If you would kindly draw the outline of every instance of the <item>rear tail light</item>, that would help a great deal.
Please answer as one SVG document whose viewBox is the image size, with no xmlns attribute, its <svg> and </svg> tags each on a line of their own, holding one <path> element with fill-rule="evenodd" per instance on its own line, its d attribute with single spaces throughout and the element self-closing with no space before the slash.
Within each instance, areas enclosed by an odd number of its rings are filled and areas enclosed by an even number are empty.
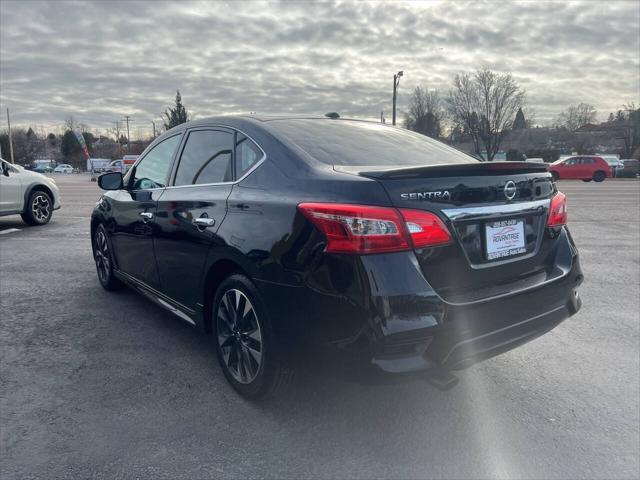
<svg viewBox="0 0 640 480">
<path fill-rule="evenodd" d="M 445 244 L 451 241 L 451 236 L 439 218 L 431 213 L 422 211 L 347 204 L 303 203 L 297 206 L 301 213 L 307 218 L 326 236 L 327 242 L 326 251 L 332 253 L 381 253 L 407 250 Z"/>
<path fill-rule="evenodd" d="M 567 224 L 567 210 L 566 195 L 561 192 L 557 192 L 555 196 L 551 200 L 549 212 L 547 222 L 547 226 L 551 227 L 556 226 L 561 226 Z"/>
<path fill-rule="evenodd" d="M 452 239 L 450 234 L 443 222 L 433 213 L 419 210 L 399 209 L 403 217 L 412 242 L 415 248 L 421 248 L 428 247 L 450 243 Z"/>
</svg>

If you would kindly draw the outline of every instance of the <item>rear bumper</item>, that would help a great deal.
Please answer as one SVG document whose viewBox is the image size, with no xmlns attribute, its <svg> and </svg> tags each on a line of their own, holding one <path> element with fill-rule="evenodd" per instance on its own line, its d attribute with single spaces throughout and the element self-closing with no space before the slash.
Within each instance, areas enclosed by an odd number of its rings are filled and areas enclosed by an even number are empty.
<svg viewBox="0 0 640 480">
<path fill-rule="evenodd" d="M 295 287 L 257 281 L 283 346 L 300 345 L 321 347 L 326 364 L 341 370 L 365 370 L 390 374 L 461 369 L 519 346 L 545 333 L 579 311 L 582 303 L 577 290 L 583 280 L 578 254 L 567 235 L 563 262 L 554 270 L 562 272 L 541 283 L 526 283 L 517 291 L 467 303 L 451 303 L 440 297 L 423 276 L 413 254 L 409 252 L 375 256 L 336 259 L 318 269 L 318 275 L 310 277 L 303 286 Z M 307 355 L 310 349 L 306 348 L 302 351 Z"/>
<path fill-rule="evenodd" d="M 414 339 L 386 337 L 370 344 L 370 351 L 350 352 L 340 357 L 342 362 L 348 362 L 362 372 L 367 370 L 387 374 L 402 374 L 432 371 L 436 372 L 460 370 L 520 346 L 546 333 L 580 310 L 582 303 L 577 290 L 583 279 L 577 264 L 576 269 L 565 276 L 561 281 L 536 289 L 483 303 L 463 306 L 445 306 L 446 313 L 441 324 L 428 329 L 417 331 Z"/>
</svg>

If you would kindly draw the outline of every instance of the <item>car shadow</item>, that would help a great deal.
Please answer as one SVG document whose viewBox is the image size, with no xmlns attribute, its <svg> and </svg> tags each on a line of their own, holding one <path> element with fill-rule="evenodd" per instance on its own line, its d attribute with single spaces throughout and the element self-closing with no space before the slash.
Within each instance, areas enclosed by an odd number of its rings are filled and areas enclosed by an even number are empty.
<svg viewBox="0 0 640 480">
<path fill-rule="evenodd" d="M 238 395 L 227 382 L 218 363 L 214 344 L 210 335 L 204 333 L 131 290 L 124 289 L 116 293 L 123 298 L 112 301 L 116 303 L 122 302 L 135 305 L 132 314 L 140 313 L 138 327 L 148 330 L 147 335 L 160 335 L 168 337 L 181 351 L 187 351 L 193 362 L 192 368 L 200 374 L 194 381 L 216 384 L 210 398 L 201 398 L 201 404 L 213 409 L 220 396 L 242 403 L 250 410 L 254 409 L 289 422 L 297 415 L 308 417 L 311 411 L 316 415 L 323 412 L 331 417 L 343 410 L 352 411 L 354 399 L 367 398 L 367 411 L 372 414 L 383 414 L 388 408 L 389 395 L 393 396 L 394 410 L 411 409 L 418 397 L 425 395 L 446 399 L 456 395 L 456 388 L 449 391 L 442 391 L 428 383 L 427 376 L 416 375 L 406 379 L 392 376 L 381 382 L 375 377 L 360 377 L 347 368 L 342 369 L 338 363 L 323 363 L 323 357 L 314 355 L 308 358 L 296 358 L 294 379 L 284 391 L 266 399 L 247 400 Z M 164 379 L 169 380 L 171 375 L 184 376 L 186 372 L 174 372 Z M 105 292 L 109 296 L 114 294 Z"/>
<path fill-rule="evenodd" d="M 0 231 L 5 230 L 12 228 L 16 228 L 20 229 L 27 228 L 31 227 L 23 221 L 19 215 L 11 215 L 4 217 L 0 217 Z"/>
</svg>

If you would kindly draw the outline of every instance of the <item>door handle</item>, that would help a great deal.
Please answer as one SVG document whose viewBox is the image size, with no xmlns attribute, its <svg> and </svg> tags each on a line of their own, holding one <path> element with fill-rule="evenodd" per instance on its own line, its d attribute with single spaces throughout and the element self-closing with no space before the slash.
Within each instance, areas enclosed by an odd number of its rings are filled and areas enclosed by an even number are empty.
<svg viewBox="0 0 640 480">
<path fill-rule="evenodd" d="M 145 223 L 153 218 L 154 216 L 152 212 L 140 212 L 139 215 L 143 218 L 143 222 Z"/>
<path fill-rule="evenodd" d="M 199 227 L 210 227 L 215 225 L 215 219 L 206 217 L 200 217 L 198 218 L 194 218 L 193 221 L 194 224 Z"/>
</svg>

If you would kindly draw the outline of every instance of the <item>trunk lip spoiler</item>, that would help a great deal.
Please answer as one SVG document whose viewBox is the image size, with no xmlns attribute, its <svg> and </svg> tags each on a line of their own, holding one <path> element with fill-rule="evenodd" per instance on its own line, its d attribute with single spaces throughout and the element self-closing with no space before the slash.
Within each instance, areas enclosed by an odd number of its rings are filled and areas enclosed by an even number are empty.
<svg viewBox="0 0 640 480">
<path fill-rule="evenodd" d="M 551 199 L 536 200 L 524 202 L 495 205 L 468 207 L 441 209 L 441 212 L 452 221 L 461 220 L 469 220 L 489 217 L 518 214 L 540 214 L 548 212 Z"/>
<path fill-rule="evenodd" d="M 471 161 L 466 163 L 436 164 L 432 165 L 400 167 L 393 165 L 371 166 L 364 165 L 360 166 L 353 166 L 333 165 L 333 169 L 338 172 L 353 174 L 376 179 L 394 179 L 427 177 L 431 174 L 438 176 L 444 173 L 452 175 L 475 175 L 484 172 L 511 174 L 522 173 L 541 173 L 548 172 L 547 164 L 528 162 L 487 162 Z"/>
</svg>

